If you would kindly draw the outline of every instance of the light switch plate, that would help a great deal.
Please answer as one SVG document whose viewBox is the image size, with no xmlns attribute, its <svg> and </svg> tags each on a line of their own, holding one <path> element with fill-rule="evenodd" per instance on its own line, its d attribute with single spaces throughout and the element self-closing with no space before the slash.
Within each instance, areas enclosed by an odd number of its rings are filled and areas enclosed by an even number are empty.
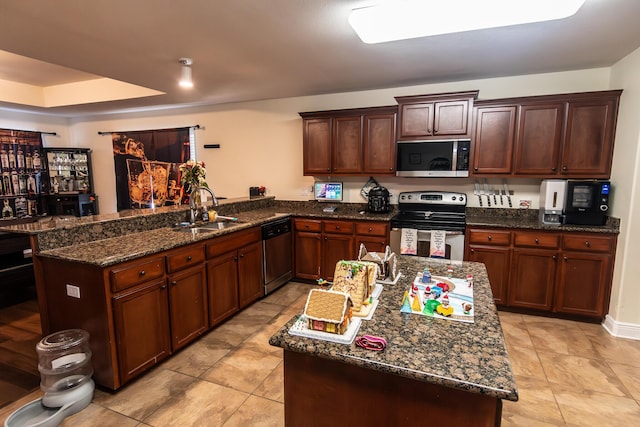
<svg viewBox="0 0 640 427">
<path fill-rule="evenodd" d="M 80 299 L 80 288 L 76 286 L 70 284 L 66 284 L 66 292 L 68 296 Z"/>
</svg>

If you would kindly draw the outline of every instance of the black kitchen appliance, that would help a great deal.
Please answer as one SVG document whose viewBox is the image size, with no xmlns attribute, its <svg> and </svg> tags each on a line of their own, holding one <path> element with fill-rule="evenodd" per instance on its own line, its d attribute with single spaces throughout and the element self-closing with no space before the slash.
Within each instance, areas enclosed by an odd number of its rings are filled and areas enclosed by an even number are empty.
<svg viewBox="0 0 640 427">
<path fill-rule="evenodd" d="M 397 164 L 396 175 L 407 177 L 469 177 L 470 140 L 445 140 L 441 141 L 397 141 Z"/>
<path fill-rule="evenodd" d="M 368 212 L 375 213 L 386 213 L 390 211 L 390 194 L 387 188 L 380 185 L 378 185 L 369 190 L 367 197 L 368 199 L 368 204 L 367 208 Z"/>
<path fill-rule="evenodd" d="M 262 225 L 263 256 L 263 267 L 264 295 L 266 295 L 288 282 L 292 277 L 292 251 L 291 222 L 289 218 L 282 219 Z"/>
<path fill-rule="evenodd" d="M 596 180 L 568 180 L 565 199 L 564 220 L 564 224 L 585 225 L 605 225 L 609 205 L 609 196 L 611 189 L 611 185 L 610 181 Z"/>
</svg>

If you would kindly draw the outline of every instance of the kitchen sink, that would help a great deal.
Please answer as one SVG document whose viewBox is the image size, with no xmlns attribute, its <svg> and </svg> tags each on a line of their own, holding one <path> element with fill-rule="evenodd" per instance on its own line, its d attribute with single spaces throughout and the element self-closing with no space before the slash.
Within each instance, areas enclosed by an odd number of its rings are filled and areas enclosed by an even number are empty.
<svg viewBox="0 0 640 427">
<path fill-rule="evenodd" d="M 236 226 L 241 222 L 237 221 L 217 221 L 215 222 L 204 223 L 200 223 L 193 225 L 183 225 L 174 227 L 174 231 L 186 232 L 190 232 L 195 235 L 200 234 L 212 232 L 218 230 L 229 228 Z"/>
</svg>

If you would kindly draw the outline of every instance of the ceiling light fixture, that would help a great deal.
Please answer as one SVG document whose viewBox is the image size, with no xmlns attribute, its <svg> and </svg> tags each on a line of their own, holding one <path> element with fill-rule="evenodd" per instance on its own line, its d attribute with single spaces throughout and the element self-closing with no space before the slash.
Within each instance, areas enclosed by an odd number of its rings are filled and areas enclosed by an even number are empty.
<svg viewBox="0 0 640 427">
<path fill-rule="evenodd" d="M 571 16 L 579 10 L 586 0 L 400 0 L 393 1 L 381 1 L 374 5 L 353 10 L 349 17 L 349 22 L 362 41 L 369 44 L 466 31 L 561 19 Z"/>
<path fill-rule="evenodd" d="M 190 67 L 193 63 L 192 59 L 188 58 L 180 58 L 178 63 L 182 64 L 181 75 L 179 82 L 179 86 L 186 88 L 192 88 L 193 86 L 192 75 L 192 71 Z"/>
</svg>

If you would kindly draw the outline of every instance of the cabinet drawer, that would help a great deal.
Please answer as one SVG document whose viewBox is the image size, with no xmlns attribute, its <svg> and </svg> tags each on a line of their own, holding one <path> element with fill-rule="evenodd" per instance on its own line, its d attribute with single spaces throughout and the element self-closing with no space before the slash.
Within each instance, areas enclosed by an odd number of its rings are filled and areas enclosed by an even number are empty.
<svg viewBox="0 0 640 427">
<path fill-rule="evenodd" d="M 559 248 L 560 234 L 551 234 L 536 232 L 515 232 L 515 246 L 522 247 L 552 248 Z"/>
<path fill-rule="evenodd" d="M 255 227 L 248 230 L 235 232 L 227 235 L 209 240 L 206 246 L 206 254 L 208 259 L 212 258 L 255 242 L 261 241 L 261 231 L 260 227 Z"/>
<path fill-rule="evenodd" d="M 331 221 L 325 220 L 323 222 L 324 232 L 334 234 L 353 234 L 354 226 L 353 222 L 345 221 Z"/>
<path fill-rule="evenodd" d="M 565 235 L 563 241 L 563 249 L 593 252 L 611 252 L 613 249 L 614 241 L 615 239 L 609 236 L 600 236 L 589 234 L 591 235 Z"/>
<path fill-rule="evenodd" d="M 388 235 L 389 226 L 387 223 L 361 222 L 355 223 L 356 235 L 363 235 L 385 237 Z"/>
<path fill-rule="evenodd" d="M 469 231 L 469 236 L 470 244 L 481 244 L 502 245 L 506 246 L 510 244 L 511 240 L 511 231 L 494 230 L 490 230 L 474 229 Z"/>
<path fill-rule="evenodd" d="M 150 280 L 162 277 L 165 271 L 164 264 L 164 257 L 155 257 L 142 260 L 137 262 L 127 263 L 117 266 L 110 270 L 110 278 L 112 291 L 116 292 Z"/>
<path fill-rule="evenodd" d="M 167 272 L 170 273 L 204 262 L 205 258 L 204 246 L 199 245 L 197 246 L 188 248 L 173 252 L 167 255 L 166 259 L 167 265 Z"/>
<path fill-rule="evenodd" d="M 295 225 L 295 230 L 298 231 L 317 232 L 321 232 L 321 221 L 317 220 L 303 220 L 297 219 L 294 221 Z"/>
</svg>

